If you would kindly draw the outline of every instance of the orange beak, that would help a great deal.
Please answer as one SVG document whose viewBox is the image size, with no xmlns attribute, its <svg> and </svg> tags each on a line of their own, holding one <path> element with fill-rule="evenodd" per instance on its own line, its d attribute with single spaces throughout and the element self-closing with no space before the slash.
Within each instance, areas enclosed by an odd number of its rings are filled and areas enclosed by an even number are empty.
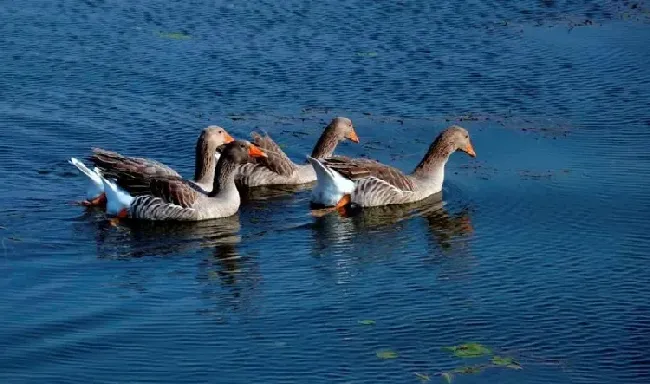
<svg viewBox="0 0 650 384">
<path fill-rule="evenodd" d="M 359 139 L 354 129 L 350 129 L 352 130 L 346 135 L 346 138 L 355 143 L 359 143 Z"/>
<path fill-rule="evenodd" d="M 224 131 L 224 140 L 225 144 L 227 144 L 235 140 L 230 134 Z"/>
<path fill-rule="evenodd" d="M 254 145 L 250 145 L 248 151 L 248 155 L 251 157 L 262 157 L 266 158 L 267 156 L 263 151 L 259 149 L 260 148 Z"/>
<path fill-rule="evenodd" d="M 473 147 L 471 143 L 468 143 L 466 147 L 463 149 L 462 150 L 468 154 L 468 155 L 472 157 L 476 157 L 476 154 Z"/>
</svg>

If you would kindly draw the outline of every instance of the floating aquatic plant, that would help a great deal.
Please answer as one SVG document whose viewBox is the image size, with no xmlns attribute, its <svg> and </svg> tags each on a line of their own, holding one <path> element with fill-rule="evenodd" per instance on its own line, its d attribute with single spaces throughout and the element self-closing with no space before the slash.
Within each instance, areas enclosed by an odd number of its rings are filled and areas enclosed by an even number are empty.
<svg viewBox="0 0 650 384">
<path fill-rule="evenodd" d="M 517 361 L 510 357 L 504 357 L 496 355 L 492 357 L 491 362 L 494 366 L 504 367 L 518 370 L 523 369 L 522 367 Z"/>
<path fill-rule="evenodd" d="M 487 366 L 483 365 L 475 365 L 473 366 L 465 366 L 454 369 L 453 373 L 462 374 L 477 374 L 481 372 Z"/>
<path fill-rule="evenodd" d="M 395 352 L 391 350 L 381 350 L 376 352 L 376 356 L 380 359 L 385 360 L 392 359 L 396 359 L 398 356 L 399 355 Z"/>
<path fill-rule="evenodd" d="M 492 353 L 490 349 L 480 344 L 476 343 L 467 343 L 456 346 L 445 347 L 442 349 L 451 352 L 457 357 L 464 358 L 474 358 L 483 356 L 488 355 Z"/>
<path fill-rule="evenodd" d="M 362 325 L 375 325 L 376 323 L 376 321 L 372 320 L 361 320 L 357 322 Z"/>
<path fill-rule="evenodd" d="M 452 371 L 446 372 L 442 372 L 440 375 L 443 380 L 447 383 L 451 383 L 454 377 L 454 374 L 468 375 L 473 374 L 477 374 L 481 372 L 486 368 L 490 366 L 486 365 L 474 365 L 472 366 L 465 366 L 456 368 Z"/>
<path fill-rule="evenodd" d="M 169 33 L 163 32 L 157 32 L 157 36 L 163 38 L 165 38 L 177 40 L 186 40 L 191 39 L 191 36 L 187 34 L 180 32 L 167 32 Z"/>
</svg>

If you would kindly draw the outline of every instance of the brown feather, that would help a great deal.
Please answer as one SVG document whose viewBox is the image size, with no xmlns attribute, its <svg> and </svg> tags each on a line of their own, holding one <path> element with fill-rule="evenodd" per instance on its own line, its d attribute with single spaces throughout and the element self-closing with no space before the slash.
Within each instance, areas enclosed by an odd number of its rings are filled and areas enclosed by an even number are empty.
<svg viewBox="0 0 650 384">
<path fill-rule="evenodd" d="M 93 148 L 93 155 L 89 159 L 99 167 L 106 172 L 118 172 L 124 170 L 138 171 L 153 176 L 180 176 L 178 173 L 169 167 L 157 161 L 144 158 L 124 156 L 116 152 L 109 151 L 98 148 Z"/>
<path fill-rule="evenodd" d="M 149 180 L 149 195 L 161 198 L 164 202 L 179 205 L 184 208 L 188 208 L 192 206 L 200 196 L 204 196 L 201 192 L 197 191 L 194 186 L 183 179 L 170 177 L 158 177 Z"/>
<path fill-rule="evenodd" d="M 266 158 L 257 158 L 256 161 L 258 164 L 262 164 L 274 172 L 284 176 L 290 176 L 296 171 L 296 166 L 288 157 L 280 147 L 267 135 L 263 137 L 254 131 L 251 135 L 253 139 L 253 143 L 262 149 L 267 156 Z"/>
<path fill-rule="evenodd" d="M 338 172 L 345 177 L 351 180 L 358 180 L 369 177 L 374 177 L 384 181 L 404 191 L 414 191 L 414 184 L 412 180 L 400 170 L 396 168 L 382 164 L 374 160 L 359 158 L 352 158 L 339 156 L 323 159 L 326 166 Z"/>
<path fill-rule="evenodd" d="M 132 196 L 137 196 L 149 193 L 149 179 L 156 177 L 181 177 L 176 171 L 161 163 L 150 159 L 124 156 L 116 152 L 106 150 L 99 148 L 93 148 L 93 155 L 88 159 L 92 162 L 101 170 L 105 177 L 115 179 L 118 186 L 129 192 Z"/>
</svg>

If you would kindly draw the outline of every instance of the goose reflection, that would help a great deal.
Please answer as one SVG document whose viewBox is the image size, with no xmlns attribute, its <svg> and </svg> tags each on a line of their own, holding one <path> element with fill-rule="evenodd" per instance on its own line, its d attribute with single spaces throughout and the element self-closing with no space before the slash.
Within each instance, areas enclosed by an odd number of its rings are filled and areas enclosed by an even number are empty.
<svg viewBox="0 0 650 384">
<path fill-rule="evenodd" d="M 211 256 L 204 259 L 199 265 L 196 280 L 202 284 L 200 295 L 201 299 L 205 300 L 206 306 L 200 311 L 205 314 L 215 315 L 222 320 L 227 312 L 254 312 L 255 307 L 257 289 L 262 279 L 259 267 L 255 258 L 240 254 L 237 248 L 237 244 L 223 244 L 216 246 Z"/>
<path fill-rule="evenodd" d="M 421 201 L 409 204 L 384 206 L 360 209 L 347 209 L 345 218 L 331 214 L 316 218 L 313 228 L 315 232 L 315 246 L 322 249 L 329 245 L 333 244 L 350 242 L 359 235 L 388 235 L 397 230 L 402 230 L 404 221 L 412 218 L 421 217 L 425 219 L 427 229 L 435 243 L 443 249 L 451 249 L 457 238 L 469 235 L 473 232 L 470 216 L 470 210 L 466 207 L 453 214 L 446 209 L 440 194 L 437 194 Z"/>
<path fill-rule="evenodd" d="M 466 240 L 474 231 L 470 217 L 470 211 L 469 207 L 463 207 L 458 213 L 450 214 L 444 207 L 442 201 L 433 205 L 428 209 L 421 216 L 426 219 L 431 237 L 433 243 L 441 247 L 443 251 L 466 246 Z"/>
<path fill-rule="evenodd" d="M 360 265 L 381 261 L 385 261 L 395 266 L 423 262 L 446 263 L 448 258 L 443 254 L 455 252 L 460 257 L 452 259 L 471 259 L 467 240 L 473 232 L 469 208 L 463 208 L 456 213 L 450 213 L 439 195 L 411 204 L 358 209 L 346 212 L 346 217 L 341 217 L 335 213 L 316 218 L 312 225 L 312 255 L 319 258 L 326 254 L 318 268 L 322 273 L 342 284 L 349 282 L 360 270 Z"/>
<path fill-rule="evenodd" d="M 111 227 L 106 220 L 99 221 L 97 238 L 98 256 L 104 258 L 134 258 L 146 256 L 162 256 L 182 253 L 197 249 L 215 247 L 222 245 L 233 245 L 241 242 L 239 214 L 226 218 L 187 223 L 161 222 L 155 222 L 135 220 L 121 222 L 118 227 Z"/>
</svg>

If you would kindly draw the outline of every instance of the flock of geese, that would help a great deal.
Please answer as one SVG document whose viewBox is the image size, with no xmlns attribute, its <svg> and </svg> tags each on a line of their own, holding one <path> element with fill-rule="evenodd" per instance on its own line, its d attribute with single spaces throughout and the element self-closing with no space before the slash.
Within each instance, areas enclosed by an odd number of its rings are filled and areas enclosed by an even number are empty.
<svg viewBox="0 0 650 384">
<path fill-rule="evenodd" d="M 342 212 L 350 205 L 365 207 L 412 203 L 442 191 L 445 165 L 453 152 L 462 151 L 472 157 L 476 156 L 467 130 L 457 125 L 449 126 L 437 136 L 420 162 L 411 173 L 407 174 L 396 168 L 365 158 L 353 158 L 333 155 L 338 143 L 347 139 L 358 144 L 359 139 L 350 119 L 336 116 L 324 130 L 305 164 L 294 163 L 268 135 L 252 134 L 252 141 L 236 140 L 222 127 L 210 126 L 202 130 L 196 145 L 195 174 L 192 180 L 184 178 L 170 167 L 151 159 L 125 156 L 115 152 L 94 148 L 89 160 L 95 165 L 92 171 L 75 157 L 68 161 L 89 178 L 90 182 L 82 206 L 105 206 L 107 214 L 116 218 L 128 218 L 150 220 L 196 221 L 233 216 L 239 209 L 241 200 L 237 186 L 250 187 L 280 185 L 296 185 L 316 182 L 311 193 L 312 204 L 328 207 L 323 212 L 337 211 Z"/>
</svg>

